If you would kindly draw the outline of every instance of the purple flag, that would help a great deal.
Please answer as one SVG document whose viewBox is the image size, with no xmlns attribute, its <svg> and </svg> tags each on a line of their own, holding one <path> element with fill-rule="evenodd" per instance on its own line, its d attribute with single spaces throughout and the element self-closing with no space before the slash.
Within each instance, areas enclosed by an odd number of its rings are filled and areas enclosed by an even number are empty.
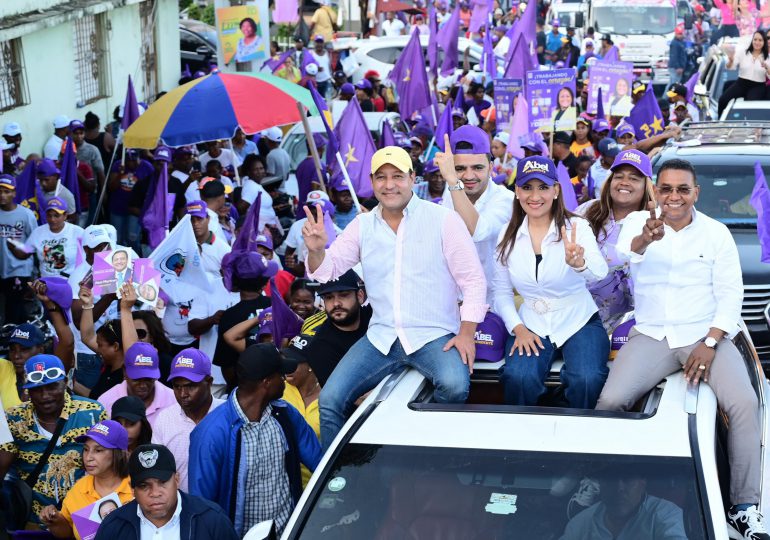
<svg viewBox="0 0 770 540">
<path fill-rule="evenodd" d="M 280 293 L 275 282 L 275 278 L 270 278 L 270 285 L 272 316 L 271 324 L 273 340 L 276 347 L 280 349 L 282 346 L 283 339 L 291 339 L 300 333 L 303 320 L 295 313 L 291 310 Z"/>
<path fill-rule="evenodd" d="M 761 261 L 765 263 L 770 263 L 770 191 L 768 188 L 765 176 L 759 161 L 755 162 L 755 184 L 750 199 L 750 204 L 754 207 L 757 212 L 757 232 L 761 247 Z"/>
<path fill-rule="evenodd" d="M 464 114 L 468 107 L 470 106 L 466 106 L 465 100 L 464 89 L 461 83 L 460 85 L 459 83 L 455 99 L 455 104 L 454 109 L 461 110 Z"/>
<path fill-rule="evenodd" d="M 497 67 L 496 58 L 492 41 L 492 30 L 490 25 L 487 25 L 484 35 L 482 59 L 483 71 L 487 76 L 489 82 L 497 78 Z"/>
<path fill-rule="evenodd" d="M 336 240 L 336 230 L 333 221 L 329 212 L 324 212 L 324 228 L 327 235 L 327 242 L 325 247 L 328 249 L 332 243 Z"/>
<path fill-rule="evenodd" d="M 260 192 L 253 204 L 250 205 L 242 226 L 232 246 L 232 251 L 257 251 L 257 236 L 260 234 L 259 225 L 262 193 Z"/>
<path fill-rule="evenodd" d="M 429 36 L 427 49 L 427 53 L 431 76 L 434 80 L 438 74 L 438 24 L 436 11 L 434 6 L 431 4 L 429 12 Z"/>
<path fill-rule="evenodd" d="M 389 121 L 385 120 L 383 124 L 382 134 L 380 144 L 380 148 L 383 148 L 387 146 L 396 146 L 396 143 L 392 128 Z"/>
<path fill-rule="evenodd" d="M 664 121 L 663 116 L 652 89 L 652 85 L 649 84 L 642 98 L 633 107 L 630 115 L 626 118 L 626 122 L 630 124 L 634 127 L 636 134 L 636 139 L 640 141 L 663 132 L 664 130 Z"/>
<path fill-rule="evenodd" d="M 121 121 L 121 128 L 124 132 L 140 115 L 139 109 L 131 77 L 129 74 L 127 92 L 124 104 L 123 115 Z"/>
<path fill-rule="evenodd" d="M 594 199 L 595 197 L 595 181 L 591 173 L 591 172 L 590 168 L 589 171 L 587 175 L 587 187 L 589 198 L 590 199 Z"/>
<path fill-rule="evenodd" d="M 419 29 L 415 28 L 409 41 L 399 57 L 388 78 L 395 83 L 399 101 L 399 110 L 402 118 L 410 118 L 412 114 L 431 105 L 428 80 L 422 49 L 419 38 Z"/>
<path fill-rule="evenodd" d="M 442 76 L 453 75 L 458 66 L 458 48 L 460 17 L 460 5 L 458 1 L 450 17 L 443 26 L 438 37 L 438 43 L 444 52 L 444 56 L 440 72 Z"/>
<path fill-rule="evenodd" d="M 597 93 L 597 108 L 596 119 L 606 119 L 604 111 L 603 99 L 602 94 L 602 89 L 600 86 Z"/>
<path fill-rule="evenodd" d="M 291 57 L 293 50 L 291 48 L 281 54 L 278 58 L 270 58 L 263 64 L 262 69 L 266 67 L 273 73 L 274 73 L 283 65 L 287 58 Z"/>
<path fill-rule="evenodd" d="M 699 71 L 696 70 L 693 74 L 688 80 L 685 84 L 687 90 L 687 94 L 686 99 L 688 102 L 693 103 L 694 92 L 694 88 L 699 81 Z"/>
<path fill-rule="evenodd" d="M 67 137 L 65 142 L 64 153 L 61 164 L 61 184 L 71 192 L 74 196 L 77 214 L 81 212 L 81 206 L 79 186 L 77 171 L 77 159 L 75 151 L 75 146 L 70 137 Z"/>
<path fill-rule="evenodd" d="M 168 225 L 171 217 L 175 195 L 168 192 L 168 164 L 164 162 L 160 173 L 153 185 L 152 193 L 154 194 L 150 203 L 141 219 L 143 226 L 147 232 L 148 236 L 148 243 L 153 250 L 164 240 L 169 229 Z"/>
<path fill-rule="evenodd" d="M 570 211 L 574 211 L 578 205 L 576 195 L 567 169 L 561 161 L 557 166 L 557 174 L 565 206 Z"/>
<path fill-rule="evenodd" d="M 335 162 L 335 156 L 339 148 L 339 143 L 332 129 L 332 116 L 326 102 L 316 89 L 312 84 L 308 86 L 314 102 L 321 116 L 323 124 L 327 134 L 328 139 L 326 153 L 326 160 L 327 168 L 332 167 Z"/>
<path fill-rule="evenodd" d="M 334 130 L 339 142 L 339 148 L 338 152 L 353 184 L 351 187 L 360 198 L 372 197 L 373 193 L 370 177 L 371 165 L 371 159 L 376 150 L 371 134 L 367 127 L 358 100 L 353 99 L 345 108 Z M 344 182 L 339 160 L 335 160 L 332 170 L 332 182 Z M 425 74 L 424 68 L 421 73 Z"/>
<path fill-rule="evenodd" d="M 469 25 L 469 31 L 472 33 L 478 33 L 483 26 L 488 23 L 488 18 L 493 8 L 493 0 L 472 0 L 472 13 Z"/>
<path fill-rule="evenodd" d="M 443 152 L 444 150 L 444 143 L 445 135 L 447 135 L 451 138 L 453 131 L 453 120 L 451 115 L 452 111 L 452 101 L 450 97 L 440 118 L 435 132 L 435 145 Z"/>
<path fill-rule="evenodd" d="M 37 160 L 30 159 L 27 163 L 22 171 L 16 178 L 16 188 L 14 200 L 15 203 L 28 208 L 34 212 L 38 220 L 39 225 L 45 223 L 45 214 L 39 204 L 44 200 L 37 178 Z"/>
<path fill-rule="evenodd" d="M 616 62 L 620 61 L 618 50 L 617 46 L 613 45 L 600 61 L 605 62 Z"/>
<path fill-rule="evenodd" d="M 536 43 L 537 34 L 536 25 L 536 20 L 537 10 L 526 9 L 520 19 L 514 23 L 512 27 L 506 35 L 510 40 L 510 44 L 506 58 L 506 72 L 513 56 L 513 48 L 521 35 L 523 35 L 527 51 L 530 57 L 530 65 L 536 66 L 531 69 L 537 69 L 539 66 L 536 50 L 531 49 L 528 43 Z"/>
<path fill-rule="evenodd" d="M 305 76 L 307 75 L 306 67 L 310 64 L 316 64 L 315 60 L 309 50 L 305 49 L 304 48 L 302 56 L 302 64 L 300 67 L 302 75 Z M 310 86 L 312 85 L 307 85 Z"/>
<path fill-rule="evenodd" d="M 525 98 L 524 94 L 519 94 L 515 101 L 516 105 L 514 109 L 513 117 L 511 123 L 511 130 L 507 147 L 507 153 L 517 160 L 524 158 L 524 152 L 521 146 L 522 139 L 527 136 L 529 129 L 529 105 Z"/>
<path fill-rule="evenodd" d="M 525 81 L 527 71 L 538 70 L 538 65 L 532 63 L 532 57 L 530 53 L 529 45 L 523 33 L 517 35 L 516 42 L 512 42 L 510 49 L 511 53 L 506 65 L 505 78 L 518 79 Z"/>
</svg>

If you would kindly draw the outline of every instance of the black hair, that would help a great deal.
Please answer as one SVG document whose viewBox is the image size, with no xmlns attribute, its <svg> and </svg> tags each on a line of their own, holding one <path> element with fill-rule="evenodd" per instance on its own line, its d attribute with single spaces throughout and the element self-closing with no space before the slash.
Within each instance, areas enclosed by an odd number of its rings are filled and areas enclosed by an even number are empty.
<svg viewBox="0 0 770 540">
<path fill-rule="evenodd" d="M 661 166 L 657 173 L 657 177 L 660 178 L 660 175 L 666 170 L 680 170 L 689 172 L 692 176 L 694 185 L 698 185 L 696 171 L 692 164 L 686 160 L 675 158 L 664 162 Z"/>
<path fill-rule="evenodd" d="M 87 130 L 98 128 L 100 124 L 100 120 L 98 116 L 90 111 L 86 113 L 84 120 L 84 125 Z"/>
<path fill-rule="evenodd" d="M 257 24 L 254 19 L 250 17 L 245 17 L 247 18 L 242 19 L 239 24 L 239 28 L 246 22 L 250 24 L 255 34 L 257 33 Z"/>
<path fill-rule="evenodd" d="M 479 83 L 473 82 L 469 85 L 469 89 L 468 93 L 473 96 L 477 93 L 479 89 L 484 90 L 484 86 Z"/>
<path fill-rule="evenodd" d="M 473 145 L 469 142 L 465 141 L 458 141 L 454 148 L 457 150 L 471 150 L 473 149 Z M 493 161 L 493 156 L 492 158 L 491 154 L 487 154 L 487 157 L 489 161 Z"/>
<path fill-rule="evenodd" d="M 167 337 L 161 321 L 154 311 L 146 310 L 140 311 L 133 311 L 132 316 L 133 320 L 142 320 L 147 327 L 147 331 L 153 345 L 159 354 L 171 353 L 171 344 Z"/>
<path fill-rule="evenodd" d="M 113 111 L 113 120 L 117 122 L 118 122 L 121 120 L 120 113 L 120 106 L 116 106 Z"/>
<path fill-rule="evenodd" d="M 765 33 L 759 30 L 757 30 L 752 34 L 752 38 L 746 51 L 746 54 L 752 54 L 754 34 L 758 34 L 762 37 L 763 43 L 761 50 L 762 55 L 764 60 L 768 60 L 768 39 Z"/>
<path fill-rule="evenodd" d="M 255 161 L 261 162 L 265 170 L 265 173 L 267 173 L 267 166 L 265 158 L 263 156 L 256 154 L 248 154 L 245 158 L 241 166 L 240 170 L 241 176 L 248 176 L 248 172 L 251 168 Z"/>
<path fill-rule="evenodd" d="M 290 297 L 296 292 L 300 290 L 308 290 L 311 294 L 315 295 L 316 291 L 314 286 L 315 282 L 311 280 L 304 278 L 299 278 L 294 280 L 291 284 L 288 296 Z"/>
<path fill-rule="evenodd" d="M 593 158 L 584 154 L 582 154 L 577 158 L 576 162 L 576 166 L 584 162 L 588 162 L 592 164 L 594 162 Z"/>
<path fill-rule="evenodd" d="M 110 345 L 117 343 L 120 349 L 122 350 L 122 334 L 120 320 L 118 319 L 110 319 L 96 330 L 96 335 L 100 336 Z"/>
<path fill-rule="evenodd" d="M 212 159 L 207 162 L 206 166 L 208 169 L 208 166 L 212 164 L 215 165 L 219 166 L 220 170 L 221 169 L 223 168 L 221 163 L 219 160 L 215 159 Z"/>
<path fill-rule="evenodd" d="M 269 278 L 265 277 L 247 278 L 242 278 L 234 275 L 232 279 L 233 286 L 239 291 L 252 292 L 261 292 L 269 282 Z"/>
</svg>

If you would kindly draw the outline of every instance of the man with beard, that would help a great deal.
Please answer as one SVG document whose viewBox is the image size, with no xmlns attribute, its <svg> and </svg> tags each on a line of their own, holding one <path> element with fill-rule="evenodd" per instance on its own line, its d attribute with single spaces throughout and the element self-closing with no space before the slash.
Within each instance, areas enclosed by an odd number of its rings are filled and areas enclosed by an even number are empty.
<svg viewBox="0 0 770 540">
<path fill-rule="evenodd" d="M 338 279 L 321 284 L 317 292 L 323 301 L 326 319 L 317 329 L 314 338 L 307 347 L 306 354 L 310 367 L 315 373 L 320 385 L 324 385 L 338 363 L 353 345 L 366 333 L 372 313 L 371 305 L 362 306 L 366 295 L 360 278 L 353 270 L 349 270 Z"/>
</svg>

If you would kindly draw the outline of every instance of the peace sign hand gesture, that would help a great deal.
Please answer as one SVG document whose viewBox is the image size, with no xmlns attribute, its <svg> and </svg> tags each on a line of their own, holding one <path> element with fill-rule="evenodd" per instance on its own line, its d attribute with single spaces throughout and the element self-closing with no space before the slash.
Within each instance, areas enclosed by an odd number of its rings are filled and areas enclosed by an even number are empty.
<svg viewBox="0 0 770 540">
<path fill-rule="evenodd" d="M 648 244 L 654 241 L 657 241 L 662 239 L 664 235 L 664 223 L 665 213 L 661 212 L 659 218 L 656 214 L 655 202 L 649 201 L 648 208 L 651 216 L 647 219 L 643 228 L 643 236 L 646 243 Z"/>
<path fill-rule="evenodd" d="M 307 217 L 307 220 L 302 229 L 302 233 L 305 244 L 309 252 L 323 252 L 328 241 L 328 237 L 324 225 L 324 219 L 322 205 L 316 205 L 316 211 L 315 216 L 308 206 L 304 206 L 304 210 Z"/>
<path fill-rule="evenodd" d="M 561 227 L 561 233 L 565 254 L 565 260 L 568 265 L 574 269 L 582 269 L 585 265 L 584 252 L 584 248 L 576 242 L 576 234 L 578 223 L 575 220 L 572 224 L 571 232 L 568 238 L 565 225 Z"/>
</svg>

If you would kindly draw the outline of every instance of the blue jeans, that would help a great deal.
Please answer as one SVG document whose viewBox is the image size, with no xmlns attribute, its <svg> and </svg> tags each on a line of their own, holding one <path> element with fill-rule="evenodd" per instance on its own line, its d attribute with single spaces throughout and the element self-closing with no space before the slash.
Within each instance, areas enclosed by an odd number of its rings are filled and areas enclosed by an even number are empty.
<svg viewBox="0 0 770 540">
<path fill-rule="evenodd" d="M 123 246 L 130 247 L 138 254 L 141 254 L 140 242 L 141 236 L 141 228 L 138 216 L 132 215 L 120 215 L 113 212 L 110 215 L 110 223 L 116 228 L 118 244 Z"/>
<path fill-rule="evenodd" d="M 102 362 L 99 356 L 95 354 L 81 353 L 77 353 L 76 358 L 76 363 L 75 378 L 79 383 L 88 388 L 93 388 L 97 382 L 101 372 Z"/>
<path fill-rule="evenodd" d="M 565 390 L 565 397 L 572 408 L 594 409 L 608 374 L 607 364 L 610 346 L 608 337 L 598 314 L 594 314 L 588 322 L 558 348 L 547 338 L 539 336 L 545 348 L 539 352 L 539 356 L 519 355 L 518 351 L 506 356 L 501 378 L 504 386 L 504 396 L 506 403 L 514 405 L 536 405 L 539 399 L 546 391 L 545 382 L 551 366 L 558 353 L 562 355 L 564 362 L 560 377 Z M 506 354 L 511 351 L 515 338 L 510 336 L 506 345 Z"/>
<path fill-rule="evenodd" d="M 362 337 L 347 353 L 336 367 L 322 389 L 319 401 L 322 446 L 327 449 L 339 432 L 347 418 L 352 412 L 355 401 L 364 394 L 374 388 L 384 377 L 401 371 L 409 367 L 413 367 L 434 384 L 434 401 L 441 403 L 463 403 L 468 395 L 470 383 L 469 370 L 462 360 L 457 350 L 453 348 L 446 352 L 442 349 L 453 336 L 449 334 L 431 341 L 410 355 L 406 354 L 399 340 L 395 341 L 387 355 L 383 354 L 373 346 L 366 336 Z"/>
</svg>

